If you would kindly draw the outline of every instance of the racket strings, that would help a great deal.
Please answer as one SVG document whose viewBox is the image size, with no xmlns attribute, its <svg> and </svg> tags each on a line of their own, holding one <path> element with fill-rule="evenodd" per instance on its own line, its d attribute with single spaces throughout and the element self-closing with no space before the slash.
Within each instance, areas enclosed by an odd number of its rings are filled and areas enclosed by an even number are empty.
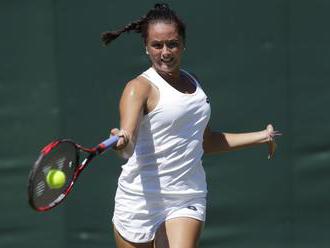
<svg viewBox="0 0 330 248">
<path fill-rule="evenodd" d="M 63 198 L 65 192 L 69 187 L 75 172 L 76 167 L 79 161 L 79 156 L 76 150 L 77 150 L 74 144 L 70 142 L 63 142 L 58 144 L 46 153 L 42 153 L 36 163 L 34 167 L 35 169 L 32 173 L 30 180 L 30 187 L 29 192 L 32 197 L 30 203 L 33 207 L 39 209 L 46 208 L 55 204 Z M 58 188 L 52 188 L 48 185 L 47 180 L 47 176 L 50 170 L 58 170 L 62 171 L 65 175 L 66 181 L 62 187 Z"/>
</svg>

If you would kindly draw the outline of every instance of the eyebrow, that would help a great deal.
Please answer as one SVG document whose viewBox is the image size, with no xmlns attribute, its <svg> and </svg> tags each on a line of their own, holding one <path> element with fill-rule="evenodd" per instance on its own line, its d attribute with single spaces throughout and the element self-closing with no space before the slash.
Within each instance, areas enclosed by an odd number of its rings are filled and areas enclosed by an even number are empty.
<svg viewBox="0 0 330 248">
<path fill-rule="evenodd" d="M 168 40 L 164 40 L 166 41 L 162 40 L 152 40 L 149 42 L 154 43 L 161 43 L 166 42 L 164 43 L 169 42 L 178 42 L 181 40 L 177 39 L 172 39 Z"/>
</svg>

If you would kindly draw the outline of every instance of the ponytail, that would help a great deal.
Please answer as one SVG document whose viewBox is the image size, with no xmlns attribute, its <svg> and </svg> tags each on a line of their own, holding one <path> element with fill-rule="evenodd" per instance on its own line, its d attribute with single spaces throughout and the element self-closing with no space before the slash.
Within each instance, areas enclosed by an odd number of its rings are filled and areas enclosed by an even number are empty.
<svg viewBox="0 0 330 248">
<path fill-rule="evenodd" d="M 111 42 L 117 38 L 123 33 L 131 31 L 135 31 L 137 33 L 141 33 L 142 31 L 142 30 L 141 26 L 144 20 L 144 17 L 141 18 L 141 19 L 135 22 L 132 22 L 128 24 L 123 28 L 119 30 L 115 31 L 107 31 L 102 33 L 101 35 L 101 39 L 103 43 L 104 46 L 108 45 Z"/>
<path fill-rule="evenodd" d="M 110 43 L 117 38 L 123 33 L 133 31 L 137 33 L 141 33 L 145 43 L 146 42 L 148 33 L 148 25 L 151 23 L 155 23 L 161 21 L 171 23 L 175 23 L 179 34 L 182 38 L 185 43 L 185 25 L 177 15 L 174 11 L 169 8 L 168 4 L 162 3 L 155 4 L 153 9 L 149 10 L 147 14 L 136 21 L 128 24 L 123 28 L 119 30 L 115 31 L 109 31 L 101 33 L 101 39 L 104 46 L 108 45 Z"/>
</svg>

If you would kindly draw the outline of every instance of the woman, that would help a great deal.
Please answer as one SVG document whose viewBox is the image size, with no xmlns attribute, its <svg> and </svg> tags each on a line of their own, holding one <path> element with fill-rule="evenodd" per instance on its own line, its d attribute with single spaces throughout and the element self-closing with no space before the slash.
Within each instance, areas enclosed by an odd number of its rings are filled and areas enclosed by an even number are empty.
<svg viewBox="0 0 330 248">
<path fill-rule="evenodd" d="M 210 115 L 210 104 L 196 77 L 180 68 L 182 54 L 185 49 L 185 25 L 166 4 L 157 4 L 146 15 L 136 22 L 130 23 L 121 30 L 114 32 L 107 32 L 102 34 L 103 42 L 107 44 L 125 32 L 134 31 L 142 34 L 147 54 L 150 59 L 152 66 L 136 78 L 127 83 L 120 101 L 120 129 L 112 129 L 111 134 L 120 136 L 115 149 L 128 161 L 124 166 L 118 181 L 113 222 L 117 247 L 122 248 L 134 247 L 181 248 L 190 248 L 197 247 L 200 234 L 205 219 L 207 186 L 201 160 L 203 154 L 217 153 L 258 144 L 269 144 L 269 158 L 273 155 L 275 148 L 274 137 L 280 134 L 273 130 L 272 125 L 268 125 L 266 129 L 258 132 L 235 134 L 215 132 L 207 126 Z"/>
</svg>

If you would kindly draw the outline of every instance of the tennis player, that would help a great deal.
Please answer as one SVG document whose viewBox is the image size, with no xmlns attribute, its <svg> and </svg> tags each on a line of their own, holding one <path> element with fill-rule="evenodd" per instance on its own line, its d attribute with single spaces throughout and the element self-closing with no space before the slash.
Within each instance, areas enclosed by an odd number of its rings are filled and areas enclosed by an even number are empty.
<svg viewBox="0 0 330 248">
<path fill-rule="evenodd" d="M 119 178 L 115 201 L 113 220 L 116 244 L 118 248 L 149 248 L 153 247 L 162 248 L 193 248 L 197 247 L 206 214 L 206 204 L 207 186 L 204 171 L 201 160 L 203 154 L 218 153 L 259 144 L 269 144 L 269 156 L 273 155 L 275 148 L 274 137 L 280 134 L 270 124 L 263 130 L 257 132 L 233 134 L 212 131 L 208 126 L 210 115 L 210 103 L 197 78 L 192 74 L 181 68 L 181 58 L 185 48 L 185 26 L 183 22 L 167 4 L 156 4 L 145 16 L 135 22 L 129 23 L 122 30 L 102 33 L 102 40 L 106 45 L 123 33 L 133 31 L 141 34 L 145 44 L 146 52 L 151 62 L 151 67 L 136 78 L 128 82 L 123 91 L 120 103 L 120 129 L 112 129 L 111 134 L 121 136 L 115 148 L 124 158 L 128 159 L 127 163 L 122 166 L 122 172 Z"/>
</svg>

